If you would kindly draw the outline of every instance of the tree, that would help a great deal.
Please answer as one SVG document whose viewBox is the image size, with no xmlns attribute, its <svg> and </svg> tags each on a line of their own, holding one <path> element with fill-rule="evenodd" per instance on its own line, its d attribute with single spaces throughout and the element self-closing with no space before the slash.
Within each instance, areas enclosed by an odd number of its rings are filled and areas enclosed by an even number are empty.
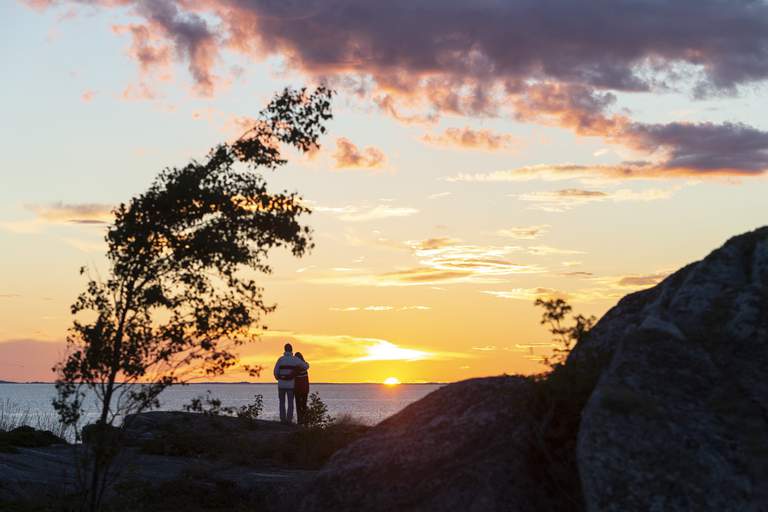
<svg viewBox="0 0 768 512">
<path fill-rule="evenodd" d="M 540 324 L 549 326 L 549 330 L 553 337 L 553 351 L 552 355 L 544 358 L 544 363 L 554 369 L 564 364 L 574 345 L 584 339 L 596 321 L 595 316 L 586 317 L 580 314 L 573 316 L 573 325 L 567 326 L 562 323 L 566 317 L 572 311 L 572 307 L 564 300 L 559 298 L 545 300 L 540 298 L 535 301 L 534 305 L 544 307 Z"/>
<path fill-rule="evenodd" d="M 548 325 L 554 347 L 552 355 L 544 359 L 544 364 L 550 366 L 551 371 L 532 379 L 533 385 L 526 408 L 530 413 L 532 418 L 527 457 L 530 472 L 543 489 L 544 502 L 535 504 L 537 509 L 558 510 L 578 510 L 583 508 L 583 498 L 577 465 L 576 449 L 581 412 L 590 396 L 605 364 L 605 358 L 590 347 L 584 347 L 578 359 L 568 359 L 570 352 L 576 345 L 586 340 L 596 320 L 595 316 L 586 317 L 580 314 L 571 316 L 572 323 L 566 325 L 567 319 L 573 308 L 561 298 L 547 300 L 537 299 L 534 305 L 544 307 L 540 324 Z"/>
<path fill-rule="evenodd" d="M 316 148 L 330 114 L 332 91 L 321 86 L 313 91 L 286 89 L 267 105 L 252 128 L 236 141 L 215 146 L 204 161 L 164 170 L 146 191 L 114 209 L 115 219 L 106 236 L 109 275 L 106 281 L 88 276 L 87 287 L 70 308 L 75 318 L 68 335 L 69 356 L 54 368 L 57 372 L 55 407 L 64 423 L 75 427 L 82 416 L 85 397 L 95 395 L 100 413 L 88 463 L 87 509 L 98 510 L 109 479 L 115 437 L 108 434 L 117 419 L 158 406 L 158 395 L 170 385 L 187 381 L 193 374 L 215 376 L 238 363 L 234 347 L 254 339 L 262 317 L 276 308 L 263 302 L 262 291 L 253 278 L 255 272 L 272 272 L 266 258 L 271 248 L 286 247 L 298 258 L 312 248 L 310 228 L 301 225 L 298 217 L 311 212 L 296 193 L 270 193 L 259 168 L 275 169 L 285 164 L 280 145 L 292 146 L 302 152 Z M 255 374 L 260 368 L 246 368 Z"/>
</svg>

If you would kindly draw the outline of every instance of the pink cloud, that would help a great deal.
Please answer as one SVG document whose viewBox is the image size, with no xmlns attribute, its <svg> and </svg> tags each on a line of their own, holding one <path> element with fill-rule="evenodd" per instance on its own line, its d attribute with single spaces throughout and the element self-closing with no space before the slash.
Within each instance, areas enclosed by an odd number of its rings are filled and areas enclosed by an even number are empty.
<svg viewBox="0 0 768 512">
<path fill-rule="evenodd" d="M 359 148 L 349 140 L 343 137 L 336 140 L 336 151 L 333 155 L 336 168 L 341 169 L 355 168 L 364 169 L 373 169 L 382 167 L 387 159 L 384 154 L 380 149 L 370 146 L 363 148 Z"/>
</svg>

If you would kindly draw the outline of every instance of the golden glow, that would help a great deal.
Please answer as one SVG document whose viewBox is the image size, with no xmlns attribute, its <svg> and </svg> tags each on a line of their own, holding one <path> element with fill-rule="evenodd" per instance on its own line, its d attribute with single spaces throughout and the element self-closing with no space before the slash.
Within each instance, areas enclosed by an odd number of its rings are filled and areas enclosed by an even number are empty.
<svg viewBox="0 0 768 512">
<path fill-rule="evenodd" d="M 383 340 L 375 340 L 375 343 L 366 347 L 366 355 L 357 359 L 357 361 L 394 361 L 398 360 L 407 361 L 413 361 L 427 358 L 430 355 L 426 352 L 418 350 L 401 348 L 390 342 Z"/>
<path fill-rule="evenodd" d="M 383 384 L 390 386 L 398 385 L 401 383 L 400 380 L 395 377 L 387 377 L 383 382 Z"/>
</svg>

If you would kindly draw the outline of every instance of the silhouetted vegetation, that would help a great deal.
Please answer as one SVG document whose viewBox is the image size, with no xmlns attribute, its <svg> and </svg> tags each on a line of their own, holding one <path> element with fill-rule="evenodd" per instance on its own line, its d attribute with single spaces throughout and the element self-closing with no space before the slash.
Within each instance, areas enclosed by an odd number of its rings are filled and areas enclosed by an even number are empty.
<svg viewBox="0 0 768 512">
<path fill-rule="evenodd" d="M 299 217 L 310 212 L 296 193 L 270 193 L 259 168 L 275 169 L 287 163 L 279 150 L 284 144 L 305 152 L 315 148 L 330 113 L 331 90 L 321 87 L 312 92 L 286 89 L 268 104 L 253 127 L 234 143 L 215 146 L 203 162 L 193 161 L 181 168 L 168 168 L 157 177 L 148 190 L 114 209 L 115 220 L 106 234 L 109 274 L 105 280 L 89 275 L 86 289 L 70 308 L 75 319 L 68 336 L 69 355 L 55 369 L 58 374 L 55 406 L 64 424 L 77 428 L 87 391 L 97 397 L 100 413 L 84 472 L 88 509 L 98 510 L 112 475 L 111 468 L 115 451 L 108 427 L 124 416 L 158 406 L 158 396 L 167 386 L 187 380 L 191 369 L 215 377 L 238 363 L 233 347 L 254 339 L 261 317 L 276 308 L 262 301 L 262 290 L 251 277 L 254 271 L 268 273 L 272 270 L 266 260 L 270 248 L 286 247 L 298 258 L 312 247 L 310 229 L 299 224 Z M 260 368 L 245 368 L 255 374 Z"/>
<path fill-rule="evenodd" d="M 564 364 L 568 356 L 575 345 L 584 339 L 597 320 L 595 316 L 586 317 L 580 314 L 572 316 L 573 324 L 564 326 L 563 322 L 568 314 L 572 312 L 572 307 L 564 300 L 559 298 L 546 300 L 538 298 L 533 305 L 545 308 L 540 323 L 549 327 L 549 331 L 553 336 L 553 353 L 544 359 L 544 363 L 554 369 Z"/>
<path fill-rule="evenodd" d="M 596 384 L 606 360 L 583 349 L 579 361 L 568 361 L 568 357 L 574 347 L 587 340 L 596 318 L 573 315 L 570 323 L 566 323 L 568 314 L 572 312 L 572 307 L 561 299 L 542 300 L 537 298 L 535 305 L 544 308 L 541 323 L 549 326 L 554 347 L 553 355 L 543 360 L 552 371 L 533 378 L 535 387 L 527 407 L 534 419 L 534 433 L 529 445 L 528 466 L 545 490 L 539 496 L 545 496 L 546 502 L 537 504 L 538 510 L 582 510 L 584 506 L 576 459 L 576 445 L 582 411 Z"/>
<path fill-rule="evenodd" d="M 193 398 L 190 403 L 183 406 L 183 409 L 188 412 L 194 412 L 212 416 L 226 415 L 229 416 L 235 416 L 249 420 L 256 420 L 263 410 L 263 396 L 259 394 L 254 395 L 254 401 L 241 407 L 223 406 L 221 400 L 212 396 L 210 390 L 203 395 Z"/>
<path fill-rule="evenodd" d="M 312 392 L 309 396 L 309 400 L 302 424 L 305 428 L 324 428 L 333 423 L 334 418 L 328 414 L 328 409 L 326 405 L 322 400 L 318 392 Z"/>
<path fill-rule="evenodd" d="M 41 412 L 34 412 L 27 406 L 22 406 L 8 399 L 0 400 L 0 432 L 7 432 L 22 426 L 29 426 L 41 431 L 49 431 L 59 438 L 66 438 L 67 428 L 60 420 L 57 414 Z"/>
</svg>

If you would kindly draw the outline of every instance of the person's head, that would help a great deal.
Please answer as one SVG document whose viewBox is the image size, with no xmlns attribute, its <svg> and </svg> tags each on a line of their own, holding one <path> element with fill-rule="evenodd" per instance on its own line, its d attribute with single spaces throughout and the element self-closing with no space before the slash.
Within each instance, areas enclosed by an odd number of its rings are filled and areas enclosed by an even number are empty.
<svg viewBox="0 0 768 512">
<path fill-rule="evenodd" d="M 288 353 L 292 353 L 293 352 L 293 348 L 291 344 L 290 343 L 286 343 L 284 346 L 284 351 Z"/>
<path fill-rule="evenodd" d="M 295 356 L 303 361 L 304 361 L 304 358 L 302 354 L 300 353 L 302 352 L 297 352 L 295 355 Z"/>
</svg>

